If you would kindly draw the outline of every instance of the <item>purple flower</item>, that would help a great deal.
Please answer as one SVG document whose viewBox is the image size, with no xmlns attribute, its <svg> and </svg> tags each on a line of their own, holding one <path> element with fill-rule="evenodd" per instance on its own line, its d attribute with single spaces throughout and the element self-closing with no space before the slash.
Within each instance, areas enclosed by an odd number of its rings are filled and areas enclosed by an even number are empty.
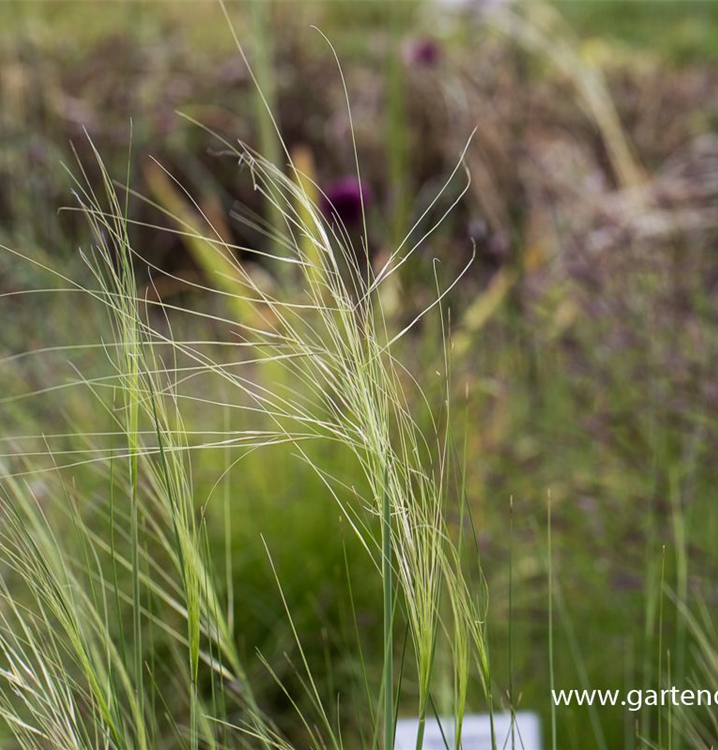
<svg viewBox="0 0 718 750">
<path fill-rule="evenodd" d="M 361 220 L 362 214 L 362 198 L 365 208 L 372 203 L 373 195 L 368 185 L 353 176 L 345 176 L 330 183 L 324 190 L 324 194 L 322 198 L 322 212 L 330 219 L 338 219 L 347 227 L 358 224 Z"/>
<path fill-rule="evenodd" d="M 429 68 L 434 67 L 439 63 L 441 56 L 441 48 L 436 39 L 429 37 L 411 39 L 405 46 L 404 51 L 404 59 L 407 64 L 413 67 L 425 67 Z"/>
</svg>

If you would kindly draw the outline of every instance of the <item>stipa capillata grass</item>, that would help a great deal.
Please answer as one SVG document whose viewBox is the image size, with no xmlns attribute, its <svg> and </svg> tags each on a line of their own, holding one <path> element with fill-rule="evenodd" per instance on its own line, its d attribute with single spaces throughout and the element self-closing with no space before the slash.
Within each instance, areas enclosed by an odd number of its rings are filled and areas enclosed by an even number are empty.
<svg viewBox="0 0 718 750">
<path fill-rule="evenodd" d="M 362 236 L 356 248 L 342 224 L 321 210 L 325 197 L 310 175 L 299 170 L 282 141 L 287 171 L 244 144 L 221 139 L 278 220 L 269 225 L 245 216 L 269 238 L 269 249 L 232 246 L 175 178 L 156 163 L 165 195 L 179 196 L 190 211 L 154 201 L 170 229 L 202 246 L 205 281 L 184 281 L 195 290 L 227 302 L 228 314 L 176 304 L 149 293 L 158 278 L 171 276 L 133 246 L 130 198 L 153 202 L 132 192 L 129 179 L 115 184 L 95 150 L 105 192 L 98 197 L 81 169 L 75 180 L 76 197 L 92 231 L 92 246 L 84 255 L 91 281 L 77 281 L 46 268 L 102 307 L 109 323 L 96 349 L 107 357 L 108 374 L 77 377 L 72 386 L 84 388 L 111 426 L 98 445 L 98 433 L 80 429 L 71 437 L 83 447 L 64 452 L 46 440 L 42 450 L 17 450 L 4 477 L 0 560 L 8 573 L 2 584 L 2 715 L 18 747 L 109 748 L 141 750 L 157 747 L 290 747 L 273 716 L 265 714 L 249 680 L 211 550 L 206 511 L 213 498 L 197 500 L 192 466 L 203 451 L 221 449 L 228 458 L 223 475 L 247 455 L 283 444 L 318 477 L 372 562 L 383 591 L 383 670 L 377 685 L 364 673 L 373 746 L 393 747 L 396 707 L 415 699 L 419 725 L 417 748 L 422 748 L 425 720 L 434 709 L 436 650 L 449 649 L 452 676 L 450 694 L 458 749 L 470 680 L 479 682 L 491 704 L 491 679 L 486 640 L 485 592 L 468 569 L 462 535 L 452 524 L 460 462 L 456 459 L 451 414 L 449 334 L 444 332 L 443 405 L 423 427 L 415 416 L 416 404 L 430 405 L 419 381 L 396 353 L 416 325 L 432 311 L 445 320 L 444 300 L 466 271 L 438 288 L 434 301 L 411 320 L 398 322 L 385 315 L 381 296 L 470 186 L 462 155 L 446 183 L 466 178 L 451 206 L 441 209 L 441 190 L 377 270 L 370 263 L 366 212 L 362 197 Z M 334 696 L 323 693 L 281 584 L 281 571 L 266 548 L 297 654 L 296 679 L 302 700 L 275 670 L 269 654 L 259 657 L 297 712 L 307 744 L 316 748 L 353 746 L 342 733 L 342 715 Z M 249 425 L 212 436 L 188 426 L 187 410 L 198 404 L 205 413 L 238 410 Z M 319 441 L 350 455 L 364 483 L 351 486 L 311 450 Z M 231 332 L 231 357 L 219 358 L 211 340 L 181 335 L 179 321 L 190 319 L 193 332 L 206 326 Z M 265 285 L 240 259 L 239 253 L 269 256 L 272 268 L 282 268 L 277 284 Z M 189 392 L 187 386 L 208 376 L 229 398 Z M 413 667 L 395 657 L 401 625 L 410 638 Z M 77 475 L 91 474 L 95 488 L 85 496 Z M 142 294 L 137 269 L 144 269 L 149 283 Z M 41 492 L 28 478 L 42 477 Z M 459 491 L 462 517 L 469 512 Z"/>
</svg>

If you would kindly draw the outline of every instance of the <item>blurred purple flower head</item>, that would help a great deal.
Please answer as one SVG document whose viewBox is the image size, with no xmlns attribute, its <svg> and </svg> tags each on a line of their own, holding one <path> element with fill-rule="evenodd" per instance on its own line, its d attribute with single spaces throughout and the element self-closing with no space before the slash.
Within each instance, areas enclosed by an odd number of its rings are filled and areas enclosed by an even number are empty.
<svg viewBox="0 0 718 750">
<path fill-rule="evenodd" d="M 404 47 L 404 59 L 406 64 L 413 67 L 425 67 L 429 68 L 434 67 L 439 63 L 442 52 L 441 47 L 437 40 L 431 37 L 422 37 L 409 40 Z"/>
<path fill-rule="evenodd" d="M 329 219 L 339 219 L 347 227 L 358 224 L 361 220 L 362 214 L 362 198 L 365 208 L 373 202 L 373 195 L 370 188 L 364 181 L 360 182 L 355 176 L 345 176 L 334 181 L 325 187 L 322 199 L 322 211 Z"/>
</svg>

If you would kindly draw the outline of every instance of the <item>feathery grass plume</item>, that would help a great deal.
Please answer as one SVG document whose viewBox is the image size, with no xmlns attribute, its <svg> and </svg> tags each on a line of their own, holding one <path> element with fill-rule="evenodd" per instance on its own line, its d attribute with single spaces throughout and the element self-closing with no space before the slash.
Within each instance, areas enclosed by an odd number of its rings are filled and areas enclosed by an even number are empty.
<svg viewBox="0 0 718 750">
<path fill-rule="evenodd" d="M 198 689 L 201 662 L 206 666 L 210 679 L 235 693 L 234 702 L 243 706 L 248 727 L 266 739 L 271 727 L 259 714 L 208 564 L 202 525 L 196 522 L 191 475 L 187 463 L 188 442 L 177 401 L 174 367 L 168 367 L 156 352 L 156 338 L 148 324 L 147 302 L 138 298 L 133 253 L 123 207 L 100 158 L 96 152 L 107 195 L 106 206 L 78 179 L 77 196 L 88 218 L 95 240 L 92 254 L 86 257 L 97 285 L 84 291 L 108 310 L 114 341 L 104 343 L 114 375 L 85 382 L 91 396 L 97 396 L 124 444 L 105 459 L 102 449 L 87 448 L 88 458 L 73 466 L 92 466 L 99 460 L 109 463 L 106 497 L 77 497 L 65 486 L 59 457 L 48 447 L 47 452 L 59 475 L 44 492 L 62 490 L 61 498 L 50 497 L 48 513 L 33 497 L 31 485 L 7 474 L 0 506 L 4 525 L 0 548 L 0 564 L 12 571 L 11 586 L 4 583 L 1 615 L 6 626 L 0 637 L 0 651 L 6 662 L 2 692 L 3 715 L 22 747 L 32 747 L 36 736 L 62 747 L 152 748 L 161 733 L 187 734 L 189 748 L 216 744 L 217 728 L 206 719 L 209 712 Z M 173 718 L 164 725 L 156 703 L 165 699 L 146 658 L 162 648 L 170 648 L 172 665 L 162 664 L 162 673 L 179 675 L 189 713 L 189 727 L 181 730 Z M 87 514 L 109 521 L 109 539 L 93 529 Z M 75 532 L 71 541 L 55 533 L 54 528 L 70 524 Z M 108 404 L 98 393 L 106 385 L 120 396 Z M 118 582 L 117 569 L 128 571 L 130 583 L 126 589 Z M 24 475 L 31 473 L 30 457 L 19 453 Z M 126 645 L 123 620 L 132 620 L 132 637 Z M 23 696 L 21 711 L 11 694 Z M 163 647 L 155 631 L 168 637 Z M 153 614 L 156 607 L 163 607 L 163 617 Z"/>
<path fill-rule="evenodd" d="M 299 455 L 321 476 L 386 578 L 396 576 L 414 647 L 419 688 L 418 711 L 423 725 L 428 709 L 432 667 L 439 628 L 438 604 L 445 565 L 455 570 L 457 561 L 447 556 L 447 489 L 441 466 L 443 449 L 439 435 L 425 436 L 412 416 L 399 362 L 393 357 L 393 348 L 412 326 L 391 334 L 380 306 L 379 288 L 417 249 L 418 243 L 398 248 L 378 275 L 364 280 L 357 256 L 341 226 L 326 222 L 321 211 L 302 190 L 302 180 L 292 180 L 246 146 L 237 153 L 250 168 L 256 189 L 281 209 L 288 228 L 282 242 L 297 260 L 305 301 L 291 303 L 264 297 L 277 322 L 273 329 L 253 339 L 266 357 L 282 363 L 295 383 L 304 383 L 308 392 L 301 401 L 287 394 L 262 388 L 260 393 L 245 383 L 238 384 L 255 404 L 265 410 L 296 447 Z M 342 497 L 326 468 L 315 463 L 303 444 L 308 437 L 332 439 L 351 451 L 362 468 L 370 493 L 359 507 Z M 466 589 L 455 587 L 461 614 L 473 611 Z M 383 519 L 381 539 L 373 537 L 371 516 Z M 385 602 L 385 609 L 393 619 L 393 603 Z M 475 631 L 482 645 L 484 636 Z M 385 567 L 390 558 L 392 570 Z M 384 684 L 385 693 L 393 688 Z"/>
<path fill-rule="evenodd" d="M 94 233 L 93 251 L 85 256 L 96 285 L 80 287 L 109 313 L 113 340 L 104 342 L 112 375 L 84 381 L 90 394 L 98 399 L 121 444 L 108 453 L 93 448 L 91 435 L 77 434 L 78 441 L 88 441 L 87 458 L 66 467 L 49 447 L 45 453 L 55 465 L 47 485 L 64 493 L 42 506 L 23 479 L 32 457 L 17 455 L 24 469 L 7 474 L 1 513 L 6 521 L 0 543 L 0 564 L 14 573 L 9 585 L 3 582 L 0 691 L 2 714 L 23 749 L 62 739 L 62 747 L 143 750 L 158 747 L 289 747 L 271 720 L 262 714 L 240 658 L 209 554 L 204 504 L 199 508 L 192 481 L 192 457 L 203 448 L 235 449 L 241 456 L 264 447 L 287 442 L 323 482 L 373 561 L 384 588 L 384 679 L 373 697 L 383 708 L 373 711 L 375 739 L 382 724 L 385 750 L 393 747 L 395 706 L 408 700 L 393 672 L 395 619 L 404 618 L 413 646 L 420 750 L 429 709 L 437 640 L 447 638 L 454 663 L 456 724 L 461 725 L 473 661 L 490 703 L 491 689 L 483 603 L 471 593 L 464 562 L 449 522 L 452 498 L 448 473 L 449 414 L 436 415 L 428 432 L 419 426 L 413 408 L 429 400 L 397 355 L 401 341 L 456 285 L 472 261 L 410 322 L 397 330 L 382 310 L 380 288 L 408 262 L 469 187 L 469 177 L 452 206 L 427 228 L 443 189 L 376 273 L 359 259 L 369 243 L 356 250 L 341 222 L 327 220 L 317 202 L 327 199 L 289 157 L 289 174 L 246 145 L 225 143 L 248 171 L 255 189 L 282 219 L 281 232 L 273 227 L 272 262 L 287 269 L 275 294 L 241 271 L 212 292 L 251 304 L 257 316 L 253 325 L 139 295 L 136 269 L 144 265 L 161 275 L 132 244 L 128 210 L 95 150 L 107 198 L 100 200 L 85 181 L 76 181 L 77 197 Z M 343 747 L 340 723 L 330 706 L 335 697 L 321 694 L 275 570 L 280 593 L 300 656 L 301 680 L 314 715 L 304 712 L 265 657 L 261 658 L 299 712 L 312 748 Z M 262 426 L 237 429 L 225 441 L 193 440 L 184 420 L 186 404 L 198 400 L 208 409 L 238 408 Z M 227 363 L 176 332 L 178 318 L 230 328 L 247 356 Z M 352 457 L 364 476 L 366 491 L 346 485 L 312 454 L 311 442 L 326 440 Z M 79 497 L 65 483 L 65 469 L 99 465 L 106 481 L 107 492 Z M 236 397 L 230 402 L 189 395 L 186 383 L 200 375 L 212 376 Z M 223 264 L 236 262 L 232 250 L 210 230 L 207 237 L 196 237 L 207 254 L 215 249 Z M 109 520 L 109 536 L 92 528 L 94 516 Z M 444 591 L 449 595 L 450 616 L 442 616 L 439 604 Z M 464 152 L 447 182 L 462 174 Z M 53 533 L 59 523 L 73 530 L 72 536 Z M 116 574 L 120 568 L 129 574 L 129 585 Z M 450 377 L 447 358 L 442 378 Z M 16 592 L 16 577 L 26 593 Z M 123 629 L 131 620 L 131 638 Z"/>
</svg>

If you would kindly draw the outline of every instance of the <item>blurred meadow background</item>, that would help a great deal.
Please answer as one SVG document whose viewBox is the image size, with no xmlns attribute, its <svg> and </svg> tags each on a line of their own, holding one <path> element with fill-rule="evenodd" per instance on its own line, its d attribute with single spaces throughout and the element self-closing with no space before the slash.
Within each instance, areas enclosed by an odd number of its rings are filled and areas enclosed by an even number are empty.
<svg viewBox="0 0 718 750">
<path fill-rule="evenodd" d="M 359 460 L 338 441 L 318 442 L 297 458 L 297 444 L 270 437 L 273 415 L 249 408 L 209 361 L 240 372 L 259 394 L 279 378 L 300 404 L 312 399 L 311 383 L 295 380 L 244 348 L 235 324 L 257 325 L 252 305 L 233 295 L 236 261 L 259 288 L 299 301 L 303 282 L 269 256 L 281 251 L 281 212 L 257 188 L 252 166 L 233 149 L 246 142 L 292 179 L 289 155 L 330 226 L 340 216 L 344 240 L 357 250 L 358 275 L 381 272 L 415 223 L 417 239 L 436 227 L 381 289 L 382 313 L 389 330 L 405 332 L 394 349 L 408 410 L 422 431 L 444 433 L 449 468 L 447 529 L 460 528 L 481 566 L 470 584 L 485 606 L 485 642 L 491 657 L 488 694 L 496 709 L 539 712 L 546 746 L 582 749 L 713 747 L 718 712 L 694 710 L 688 718 L 655 709 L 551 707 L 550 684 L 560 688 L 717 687 L 718 498 L 718 3 L 707 1 L 466 2 L 298 0 L 227 3 L 204 1 L 6 0 L 0 4 L 0 465 L 4 479 L 0 618 L 6 644 L 30 588 L 13 546 L 26 521 L 11 521 L 18 494 L 29 493 L 58 541 L 85 562 L 86 584 L 111 581 L 106 626 L 113 642 L 154 688 L 152 748 L 209 747 L 181 729 L 202 717 L 185 701 L 170 631 L 185 616 L 151 585 L 173 566 L 152 547 L 165 537 L 149 511 L 137 520 L 117 490 L 136 470 L 110 458 L 128 448 L 113 424 L 124 403 L 111 348 L 116 329 L 95 289 L 98 276 L 87 259 L 94 244 L 113 240 L 113 224 L 87 225 L 87 206 L 102 207 L 109 191 L 139 257 L 130 274 L 152 327 L 169 339 L 196 343 L 193 363 L 160 359 L 179 399 L 189 512 L 201 527 L 201 551 L 225 615 L 227 648 L 242 665 L 257 704 L 290 742 L 310 747 L 314 693 L 301 673 L 306 660 L 348 750 L 377 744 L 374 715 L 364 705 L 385 670 L 385 596 L 376 561 L 336 500 L 336 486 L 358 496 L 370 490 Z M 439 713 L 452 713 L 451 649 L 436 645 L 431 703 Z M 11 716 L 31 716 L 11 689 L 3 687 L 0 747 L 15 748 Z M 413 715 L 421 680 L 408 667 L 396 695 L 398 716 Z M 472 672 L 466 694 L 470 711 L 488 710 L 487 686 Z M 216 680 L 204 676 L 192 700 L 218 701 Z M 406 633 L 396 628 L 395 670 L 406 656 Z M 18 629 L 2 665 L 32 638 Z M 44 736 L 22 747 L 70 747 Z M 132 747 L 116 741 L 88 739 L 87 747 Z M 153 425 L 135 433 L 154 446 Z M 119 566 L 113 545 L 129 551 Z M 218 734 L 215 746 L 239 746 Z M 234 436 L 255 434 L 251 448 Z M 238 53 L 232 27 L 252 67 Z"/>
</svg>

